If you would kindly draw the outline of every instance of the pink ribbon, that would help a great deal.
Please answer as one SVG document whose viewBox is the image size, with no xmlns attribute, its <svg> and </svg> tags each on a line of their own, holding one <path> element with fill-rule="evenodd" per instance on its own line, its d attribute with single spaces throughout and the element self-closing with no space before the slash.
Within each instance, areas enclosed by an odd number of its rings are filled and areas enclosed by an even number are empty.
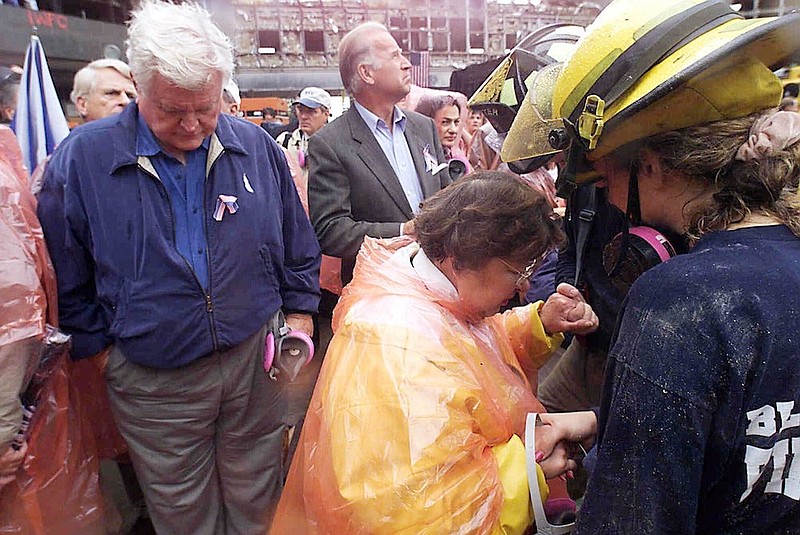
<svg viewBox="0 0 800 535">
<path fill-rule="evenodd" d="M 773 155 L 800 141 L 800 113 L 788 111 L 778 111 L 773 113 L 759 117 L 751 128 L 748 139 L 737 151 L 735 159 L 742 161 L 758 160 L 764 157 Z"/>
<path fill-rule="evenodd" d="M 239 207 L 236 196 L 220 194 L 217 199 L 216 208 L 213 217 L 218 222 L 222 221 L 224 214 L 226 210 L 232 214 L 235 214 Z"/>
</svg>

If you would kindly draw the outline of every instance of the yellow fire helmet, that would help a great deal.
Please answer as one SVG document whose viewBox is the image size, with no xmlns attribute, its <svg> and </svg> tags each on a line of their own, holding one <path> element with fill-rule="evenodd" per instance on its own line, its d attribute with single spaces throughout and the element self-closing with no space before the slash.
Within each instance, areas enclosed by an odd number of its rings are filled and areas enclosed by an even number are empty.
<svg viewBox="0 0 800 535">
<path fill-rule="evenodd" d="M 781 83 L 771 70 L 800 48 L 800 14 L 793 13 L 780 17 L 745 19 L 721 0 L 665 0 L 646 4 L 638 0 L 614 0 L 588 28 L 570 59 L 565 63 L 553 87 L 551 125 L 554 119 L 561 119 L 564 124 L 547 132 L 546 142 L 540 121 L 517 125 L 521 134 L 538 138 L 528 144 L 535 150 L 569 150 L 568 165 L 560 180 L 581 183 L 593 179 L 588 162 L 598 160 L 625 144 L 660 133 L 715 121 L 740 117 L 778 105 L 782 94 Z"/>
<path fill-rule="evenodd" d="M 536 162 L 540 165 L 562 150 L 553 147 L 549 140 L 550 133 L 559 131 L 563 125 L 562 118 L 553 115 L 552 103 L 555 85 L 564 63 L 553 63 L 534 74 L 527 93 L 511 126 L 501 149 L 501 160 L 513 167 L 525 167 L 521 162 Z"/>
<path fill-rule="evenodd" d="M 469 99 L 468 105 L 474 109 L 481 111 L 499 134 L 505 134 L 509 129 L 524 97 L 528 91 L 532 80 L 540 69 L 556 62 L 563 62 L 572 51 L 584 28 L 570 24 L 558 23 L 540 28 L 524 37 L 501 62 Z"/>
</svg>

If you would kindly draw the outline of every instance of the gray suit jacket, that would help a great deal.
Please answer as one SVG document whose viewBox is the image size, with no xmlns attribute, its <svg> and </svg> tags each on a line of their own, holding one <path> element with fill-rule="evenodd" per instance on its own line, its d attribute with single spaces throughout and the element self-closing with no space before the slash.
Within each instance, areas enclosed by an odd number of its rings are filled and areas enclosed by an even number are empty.
<svg viewBox="0 0 800 535">
<path fill-rule="evenodd" d="M 327 255 L 343 258 L 342 275 L 345 283 L 350 281 L 355 258 L 365 236 L 378 237 L 393 237 L 399 234 L 399 224 L 411 220 L 413 213 L 399 181 L 387 158 L 367 125 L 354 106 L 340 117 L 327 125 L 310 138 L 308 150 L 309 171 L 308 194 L 310 217 L 323 251 Z M 440 164 L 445 160 L 433 120 L 415 112 L 404 111 L 407 118 L 405 134 L 421 184 L 424 198 L 428 198 L 449 183 L 450 179 L 446 168 L 434 176 L 426 168 L 423 153 L 425 146 Z"/>
</svg>

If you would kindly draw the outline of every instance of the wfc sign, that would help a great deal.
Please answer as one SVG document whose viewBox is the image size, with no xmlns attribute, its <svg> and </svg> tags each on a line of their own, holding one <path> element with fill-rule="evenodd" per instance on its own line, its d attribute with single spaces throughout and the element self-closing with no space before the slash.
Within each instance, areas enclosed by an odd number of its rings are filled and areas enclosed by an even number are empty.
<svg viewBox="0 0 800 535">
<path fill-rule="evenodd" d="M 69 19 L 64 15 L 54 13 L 45 11 L 37 11 L 27 10 L 27 18 L 32 28 L 35 27 L 47 27 L 56 29 L 67 30 L 69 29 Z"/>
</svg>

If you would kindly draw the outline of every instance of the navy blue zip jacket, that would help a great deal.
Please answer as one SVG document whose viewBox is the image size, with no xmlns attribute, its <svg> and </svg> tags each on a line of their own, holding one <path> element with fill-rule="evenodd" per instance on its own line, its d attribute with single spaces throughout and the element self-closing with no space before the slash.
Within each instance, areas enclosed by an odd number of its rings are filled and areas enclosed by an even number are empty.
<svg viewBox="0 0 800 535">
<path fill-rule="evenodd" d="M 598 454 L 574 535 L 631 534 L 787 535 L 800 533 L 800 356 L 797 339 L 800 328 L 800 240 L 785 226 L 773 225 L 707 233 L 688 254 L 679 255 L 643 273 L 630 288 L 618 333 L 608 360 L 599 421 Z"/>
<path fill-rule="evenodd" d="M 147 157 L 136 157 L 137 105 L 131 104 L 121 114 L 77 127 L 55 152 L 46 170 L 38 211 L 58 277 L 60 329 L 73 336 L 73 359 L 90 356 L 112 343 L 118 344 L 128 361 L 156 368 L 178 368 L 208 354 L 237 345 L 264 325 L 278 309 L 315 313 L 319 299 L 320 247 L 301 205 L 281 149 L 260 127 L 222 114 L 210 143 L 204 192 L 209 287 L 207 292 L 176 248 L 171 209 L 165 188 Z M 212 217 L 220 194 L 236 196 L 239 211 L 225 213 L 219 222 Z"/>
</svg>

